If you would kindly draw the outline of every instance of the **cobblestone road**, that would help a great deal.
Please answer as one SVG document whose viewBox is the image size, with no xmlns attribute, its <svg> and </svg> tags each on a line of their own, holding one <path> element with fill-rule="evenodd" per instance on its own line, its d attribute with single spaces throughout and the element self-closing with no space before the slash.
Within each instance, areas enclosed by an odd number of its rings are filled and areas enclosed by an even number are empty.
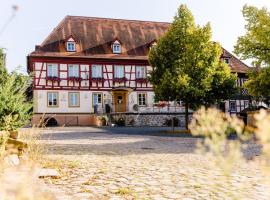
<svg viewBox="0 0 270 200">
<path fill-rule="evenodd" d="M 251 162 L 247 165 L 239 166 L 235 171 L 231 180 L 225 187 L 223 176 L 218 170 L 214 170 L 207 157 L 195 152 L 198 138 L 153 136 L 145 135 L 135 135 L 136 131 L 143 131 L 146 129 L 130 129 L 130 135 L 121 134 L 129 129 L 120 129 L 120 130 L 88 128 L 59 128 L 42 131 L 42 141 L 48 148 L 47 156 L 57 162 L 61 161 L 62 167 L 61 171 L 64 175 L 61 179 L 49 180 L 45 180 L 51 189 L 59 194 L 59 199 L 70 199 L 74 200 L 95 199 L 115 199 L 151 199 L 155 200 L 170 199 L 240 199 L 239 194 L 245 194 L 241 198 L 246 199 L 270 199 L 266 193 L 270 191 L 265 185 L 261 184 L 262 175 L 258 171 L 256 165 Z M 252 148 L 254 152 L 256 148 Z"/>
</svg>

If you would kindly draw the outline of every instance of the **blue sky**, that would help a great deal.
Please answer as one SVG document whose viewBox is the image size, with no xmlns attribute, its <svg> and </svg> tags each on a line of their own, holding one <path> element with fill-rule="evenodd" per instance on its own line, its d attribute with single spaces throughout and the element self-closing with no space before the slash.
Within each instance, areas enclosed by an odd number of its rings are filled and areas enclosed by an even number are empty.
<svg viewBox="0 0 270 200">
<path fill-rule="evenodd" d="M 67 15 L 72 15 L 115 18 L 134 19 L 142 20 L 161 21 L 171 22 L 176 12 L 178 6 L 183 3 L 187 5 L 195 17 L 197 23 L 203 25 L 210 21 L 213 33 L 213 40 L 220 42 L 223 47 L 230 51 L 233 51 L 233 47 L 236 43 L 237 37 L 245 33 L 244 26 L 245 22 L 242 16 L 241 10 L 244 4 L 254 5 L 258 7 L 266 6 L 270 11 L 270 0 L 0 0 L 0 30 L 8 20 L 12 14 L 12 5 L 18 5 L 19 9 L 15 17 L 10 22 L 3 32 L 0 32 L 0 47 L 5 47 L 7 54 L 7 67 L 10 70 L 22 65 L 22 69 L 26 69 L 26 57 L 34 48 L 36 44 L 41 44 L 44 39 L 63 18 Z"/>
</svg>

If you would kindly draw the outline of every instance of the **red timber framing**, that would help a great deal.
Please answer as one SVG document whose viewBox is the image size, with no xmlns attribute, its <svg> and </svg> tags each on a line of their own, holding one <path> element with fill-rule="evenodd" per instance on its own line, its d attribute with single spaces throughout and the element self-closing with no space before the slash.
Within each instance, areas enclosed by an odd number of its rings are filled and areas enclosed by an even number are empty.
<svg viewBox="0 0 270 200">
<path fill-rule="evenodd" d="M 29 61 L 29 66 L 32 66 L 33 71 L 35 71 L 34 82 L 34 90 L 67 90 L 90 91 L 110 91 L 118 87 L 122 87 L 131 88 L 135 91 L 154 91 L 148 81 L 142 82 L 137 80 L 136 75 L 136 66 L 144 66 L 147 70 L 148 62 L 144 60 L 138 61 L 140 60 L 120 60 L 103 60 L 105 61 L 97 60 L 83 60 L 73 59 L 39 58 L 35 58 L 31 57 Z M 58 64 L 58 81 L 46 79 L 47 75 L 47 64 Z M 70 80 L 68 76 L 68 64 L 75 64 L 79 65 L 79 80 Z M 124 66 L 124 73 L 125 81 L 119 81 L 114 79 L 114 69 L 115 65 L 119 65 Z M 96 80 L 92 78 L 92 64 L 102 65 L 102 80 Z M 36 63 L 38 63 L 42 66 L 38 69 L 36 69 Z M 61 65 L 66 65 L 66 69 L 61 69 Z M 46 77 L 43 75 L 46 74 Z"/>
</svg>

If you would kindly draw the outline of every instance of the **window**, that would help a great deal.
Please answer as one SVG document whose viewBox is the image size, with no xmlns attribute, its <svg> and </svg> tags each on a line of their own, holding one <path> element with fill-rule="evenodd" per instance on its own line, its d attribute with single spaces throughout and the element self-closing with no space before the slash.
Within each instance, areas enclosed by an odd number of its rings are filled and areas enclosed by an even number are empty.
<svg viewBox="0 0 270 200">
<path fill-rule="evenodd" d="M 136 66 L 136 78 L 146 78 L 146 67 L 144 66 Z"/>
<path fill-rule="evenodd" d="M 92 65 L 92 78 L 102 78 L 102 65 Z"/>
<path fill-rule="evenodd" d="M 229 104 L 229 110 L 233 112 L 236 112 L 237 111 L 236 106 L 236 101 L 230 101 Z"/>
<path fill-rule="evenodd" d="M 47 101 L 48 101 L 47 103 L 48 107 L 57 107 L 59 105 L 58 102 L 58 93 L 56 92 L 49 92 L 47 95 Z"/>
<path fill-rule="evenodd" d="M 102 104 L 102 93 L 93 93 L 93 106 L 97 105 Z"/>
<path fill-rule="evenodd" d="M 80 105 L 80 94 L 77 92 L 70 92 L 69 95 L 69 107 L 79 107 Z"/>
<path fill-rule="evenodd" d="M 152 42 L 154 43 L 150 44 L 150 48 L 149 46 L 150 50 L 154 47 L 157 46 L 157 42 Z"/>
<path fill-rule="evenodd" d="M 79 77 L 79 65 L 75 65 L 71 64 L 69 65 L 68 66 L 68 76 L 71 77 Z"/>
<path fill-rule="evenodd" d="M 112 45 L 112 49 L 113 53 L 121 53 L 121 46 L 120 42 L 116 40 Z"/>
<path fill-rule="evenodd" d="M 244 101 L 244 108 L 248 108 L 249 106 L 249 101 Z"/>
<path fill-rule="evenodd" d="M 58 77 L 58 65 L 56 64 L 47 64 L 47 76 L 50 77 Z"/>
<path fill-rule="evenodd" d="M 114 78 L 124 78 L 124 66 L 117 65 L 115 66 L 114 67 Z"/>
<path fill-rule="evenodd" d="M 230 64 L 230 59 L 228 58 L 224 58 L 224 62 L 227 64 Z"/>
<path fill-rule="evenodd" d="M 75 52 L 76 50 L 76 43 L 74 42 L 67 42 L 67 51 L 71 52 Z"/>
<path fill-rule="evenodd" d="M 141 106 L 145 106 L 146 104 L 146 94 L 144 93 L 139 93 L 138 96 L 138 105 Z"/>
</svg>

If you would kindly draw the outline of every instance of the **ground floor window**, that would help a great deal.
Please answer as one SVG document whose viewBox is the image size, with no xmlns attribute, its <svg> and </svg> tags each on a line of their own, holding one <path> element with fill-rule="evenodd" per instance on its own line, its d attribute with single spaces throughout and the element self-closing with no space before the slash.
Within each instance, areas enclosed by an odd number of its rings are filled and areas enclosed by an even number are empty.
<svg viewBox="0 0 270 200">
<path fill-rule="evenodd" d="M 145 106 L 146 104 L 146 93 L 138 93 L 138 105 L 141 106 Z"/>
<path fill-rule="evenodd" d="M 77 92 L 70 92 L 69 95 L 69 107 L 79 107 L 80 105 L 80 94 Z"/>
<path fill-rule="evenodd" d="M 55 107 L 59 106 L 59 102 L 58 93 L 56 92 L 48 92 L 47 97 L 47 103 L 48 107 Z"/>
<path fill-rule="evenodd" d="M 97 105 L 102 104 L 102 93 L 93 93 L 93 106 Z"/>
<path fill-rule="evenodd" d="M 229 104 L 229 110 L 232 112 L 236 112 L 237 110 L 236 105 L 236 101 L 230 101 Z"/>
</svg>

